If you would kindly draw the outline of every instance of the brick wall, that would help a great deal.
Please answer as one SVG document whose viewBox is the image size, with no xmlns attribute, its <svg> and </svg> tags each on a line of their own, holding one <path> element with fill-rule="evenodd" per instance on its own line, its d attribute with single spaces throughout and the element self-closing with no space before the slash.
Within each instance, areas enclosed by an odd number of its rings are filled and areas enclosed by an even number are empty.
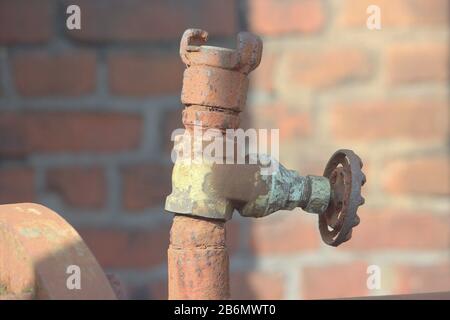
<svg viewBox="0 0 450 320">
<path fill-rule="evenodd" d="M 320 174 L 330 155 L 338 148 L 353 148 L 364 161 L 368 181 L 364 188 L 366 203 L 360 212 L 361 222 L 350 241 L 337 249 L 325 246 L 320 239 L 315 216 L 304 214 L 299 210 L 280 213 L 258 221 L 236 217 L 228 225 L 228 240 L 231 254 L 232 294 L 234 298 L 319 298 L 450 290 L 450 228 L 448 124 L 448 0 L 229 0 L 223 1 L 187 0 L 73 0 L 0 0 L 0 203 L 32 201 L 42 203 L 57 211 L 77 228 L 104 268 L 119 275 L 127 285 L 131 298 L 166 298 L 166 250 L 171 217 L 163 212 L 163 202 L 170 189 L 170 132 L 181 125 L 179 98 L 183 67 L 178 55 L 179 37 L 187 27 L 200 27 L 209 31 L 214 44 L 233 47 L 238 30 L 249 30 L 262 35 L 265 47 L 262 63 L 253 76 L 246 122 L 248 126 L 259 128 L 280 128 L 281 144 L 280 161 L 303 174 Z M 65 10 L 68 4 L 79 4 L 82 11 L 82 31 L 65 30 Z M 383 29 L 370 32 L 366 27 L 366 8 L 371 4 L 380 5 Z M 368 291 L 366 268 L 372 264 L 380 265 L 382 273 L 382 290 Z"/>
</svg>

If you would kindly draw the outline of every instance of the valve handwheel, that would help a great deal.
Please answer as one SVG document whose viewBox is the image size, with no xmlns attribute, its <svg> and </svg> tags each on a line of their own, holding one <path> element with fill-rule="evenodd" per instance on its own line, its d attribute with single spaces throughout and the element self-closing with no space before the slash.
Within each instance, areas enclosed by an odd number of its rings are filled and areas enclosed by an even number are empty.
<svg viewBox="0 0 450 320">
<path fill-rule="evenodd" d="M 364 199 L 361 195 L 361 187 L 366 182 L 366 178 L 361 169 L 363 165 L 361 160 L 353 151 L 343 149 L 335 152 L 328 162 L 323 175 L 329 179 L 331 187 L 331 197 L 328 207 L 324 213 L 319 215 L 319 228 L 323 241 L 329 245 L 333 246 L 337 246 L 351 238 L 353 228 L 359 224 L 360 220 L 357 214 L 357 210 L 360 205 L 364 204 Z"/>
</svg>

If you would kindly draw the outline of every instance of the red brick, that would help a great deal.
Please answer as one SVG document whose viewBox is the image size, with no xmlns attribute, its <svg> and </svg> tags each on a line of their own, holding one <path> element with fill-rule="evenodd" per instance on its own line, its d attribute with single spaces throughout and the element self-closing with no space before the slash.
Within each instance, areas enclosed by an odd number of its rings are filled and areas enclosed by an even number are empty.
<svg viewBox="0 0 450 320">
<path fill-rule="evenodd" d="M 408 139 L 413 141 L 438 140 L 443 139 L 447 136 L 448 120 L 448 112 L 447 103 L 443 101 L 417 99 L 415 100 L 381 101 L 361 101 L 346 103 L 338 103 L 332 106 L 330 113 L 331 124 L 331 133 L 334 139 L 343 139 L 351 141 L 369 141 L 382 140 L 391 141 L 395 139 Z"/>
<path fill-rule="evenodd" d="M 263 255 L 274 254 L 279 255 L 296 253 L 301 251 L 318 249 L 319 243 L 319 233 L 316 221 L 302 217 L 299 212 L 290 212 L 281 217 L 279 212 L 276 216 L 265 217 L 264 219 L 252 221 L 250 232 L 250 246 L 252 251 L 257 255 Z"/>
<path fill-rule="evenodd" d="M 123 197 L 124 207 L 129 210 L 141 210 L 150 207 L 158 206 L 160 207 L 164 206 L 165 198 L 171 193 L 171 167 L 155 164 L 145 165 L 138 165 L 125 168 L 122 173 L 123 179 Z"/>
<path fill-rule="evenodd" d="M 364 296 L 368 294 L 366 283 L 367 279 L 367 264 L 365 263 L 356 261 L 351 263 L 321 266 L 304 267 L 300 285 L 302 289 L 303 298 L 308 299 L 340 298 L 347 297 L 353 297 Z"/>
<path fill-rule="evenodd" d="M 18 92 L 22 95 L 29 97 L 48 96 L 78 96 L 93 93 L 96 86 L 96 57 L 94 53 L 89 51 L 73 51 L 54 54 L 42 52 L 32 52 L 20 54 L 13 57 L 14 83 Z"/>
<path fill-rule="evenodd" d="M 132 96 L 160 95 L 169 94 L 177 95 L 181 92 L 182 76 L 184 68 L 179 56 L 174 54 L 147 54 L 125 53 L 118 53 L 110 56 L 108 60 L 109 72 L 109 83 L 112 93 L 117 95 Z"/>
<path fill-rule="evenodd" d="M 123 228 L 117 229 L 95 229 L 91 228 L 78 230 L 81 236 L 95 256 L 103 268 L 132 269 L 143 269 L 163 264 L 167 261 L 167 252 L 169 237 L 169 225 L 162 225 L 155 229 L 124 230 Z"/>
<path fill-rule="evenodd" d="M 286 56 L 285 66 L 286 66 L 284 83 L 286 83 L 292 90 L 296 89 L 325 88 L 345 84 L 349 82 L 361 81 L 370 78 L 373 72 L 373 66 L 367 53 L 363 51 L 351 48 L 324 48 L 314 52 L 302 50 L 289 52 Z"/>
<path fill-rule="evenodd" d="M 237 29 L 237 6 L 235 0 L 222 1 L 218 0 L 198 0 L 193 3 L 181 0 L 164 1 L 160 0 L 147 1 L 143 0 L 75 0 L 66 2 L 79 5 L 82 12 L 82 30 L 67 31 L 69 35 L 77 39 L 88 41 L 133 41 L 178 40 L 186 28 L 200 27 L 210 32 L 211 35 L 222 36 L 233 35 Z"/>
<path fill-rule="evenodd" d="M 264 35 L 278 35 L 297 32 L 302 33 L 314 33 L 319 31 L 323 28 L 325 21 L 325 16 L 324 7 L 322 1 L 316 0 L 302 0 L 298 1 L 286 0 L 250 0 L 248 3 L 248 22 L 250 30 L 256 33 Z"/>
<path fill-rule="evenodd" d="M 426 195 L 431 195 L 450 196 L 450 158 L 445 156 L 428 156 L 419 158 L 397 160 L 387 164 L 383 171 L 383 185 L 385 190 L 390 193 L 395 194 Z"/>
<path fill-rule="evenodd" d="M 446 82 L 449 78 L 449 52 L 447 43 L 416 43 L 396 44 L 387 49 L 387 73 L 388 81 L 392 84 L 404 84 L 431 81 L 432 82 Z"/>
<path fill-rule="evenodd" d="M 15 167 L 7 168 L 9 167 L 0 168 L 0 203 L 3 204 L 12 203 L 31 202 L 35 201 L 34 178 L 34 172 L 31 168 Z"/>
<path fill-rule="evenodd" d="M 247 272 L 245 273 L 234 273 L 231 277 L 230 284 L 231 298 L 237 300 L 278 300 L 283 299 L 283 294 L 284 288 L 282 275 L 276 273 L 258 272 Z"/>
<path fill-rule="evenodd" d="M 50 169 L 47 174 L 47 189 L 59 195 L 67 205 L 80 208 L 100 208 L 105 204 L 106 196 L 106 183 L 104 173 L 101 168 L 95 167 L 69 167 L 67 168 L 58 168 Z"/>
<path fill-rule="evenodd" d="M 370 5 L 376 5 L 380 7 L 381 13 L 381 20 L 382 28 L 387 27 L 400 27 L 423 26 L 446 26 L 448 19 L 448 0 L 432 0 L 434 1 L 425 0 L 345 0 L 337 18 L 338 24 L 351 27 L 357 27 L 366 28 L 366 22 L 369 15 L 365 12 Z"/>
<path fill-rule="evenodd" d="M 277 60 L 279 60 L 279 56 L 273 53 L 269 53 L 263 52 L 263 56 L 260 64 L 257 69 L 254 70 L 250 75 L 251 82 L 250 80 L 251 89 L 255 88 L 259 90 L 269 91 L 270 92 L 274 90 L 274 82 L 276 66 Z"/>
<path fill-rule="evenodd" d="M 326 153 L 324 152 L 319 154 L 317 151 L 313 151 L 309 154 L 303 152 L 293 157 L 293 159 L 289 162 L 293 164 L 288 169 L 299 171 L 298 172 L 303 175 L 307 174 L 314 175 L 319 175 L 319 176 L 323 175 L 326 163 L 327 163 L 332 153 Z M 366 163 L 364 163 L 364 171 L 366 171 Z"/>
<path fill-rule="evenodd" d="M 52 1 L 48 0 L 2 0 L 0 3 L 0 44 L 33 43 L 42 43 L 48 41 L 52 35 Z"/>
<path fill-rule="evenodd" d="M 128 114 L 112 113 L 77 112 L 1 112 L 0 117 L 0 156 L 24 156 L 34 153 L 75 152 L 109 153 L 123 151 L 135 148 L 139 145 L 142 121 L 138 116 Z"/>
<path fill-rule="evenodd" d="M 387 209 L 372 210 L 361 207 L 358 213 L 361 220 L 360 224 L 355 228 L 351 240 L 341 245 L 338 250 L 347 250 L 349 249 L 362 251 L 391 250 L 406 250 L 410 251 L 439 250 L 448 250 L 450 242 L 450 220 L 448 215 L 440 215 L 429 212 L 407 212 L 403 210 Z"/>
<path fill-rule="evenodd" d="M 279 129 L 279 134 L 280 140 L 298 139 L 306 137 L 310 135 L 312 130 L 310 117 L 308 113 L 303 111 L 299 111 L 289 107 L 281 103 L 276 103 L 276 104 L 260 106 L 256 107 L 253 115 L 255 123 L 259 128 L 266 129 Z"/>
<path fill-rule="evenodd" d="M 444 291 L 448 292 L 450 288 L 450 263 L 427 266 L 413 266 L 409 265 L 401 266 L 396 266 L 396 293 L 401 294 L 426 293 L 427 292 L 440 292 Z"/>
</svg>

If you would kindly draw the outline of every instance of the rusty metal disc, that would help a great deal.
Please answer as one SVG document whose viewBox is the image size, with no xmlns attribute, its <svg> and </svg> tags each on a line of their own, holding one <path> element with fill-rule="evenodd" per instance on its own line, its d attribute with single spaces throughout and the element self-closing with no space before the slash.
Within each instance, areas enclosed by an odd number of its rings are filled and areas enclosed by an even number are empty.
<svg viewBox="0 0 450 320">
<path fill-rule="evenodd" d="M 94 256 L 76 231 L 71 225 L 55 212 L 48 208 L 38 204 L 28 203 L 0 205 L 0 299 L 30 299 L 73 300 L 77 299 L 88 300 L 94 299 L 111 300 L 117 299 L 109 281 Z M 71 270 L 78 270 L 80 287 L 74 287 L 70 285 Z"/>
<path fill-rule="evenodd" d="M 361 160 L 353 151 L 342 149 L 335 152 L 328 162 L 323 175 L 330 180 L 331 190 L 331 197 L 329 205 L 326 211 L 319 216 L 319 228 L 323 241 L 329 245 L 333 246 L 337 246 L 351 238 L 353 227 L 357 226 L 360 220 L 357 214 L 358 207 L 364 203 L 364 199 L 361 195 L 361 186 L 365 184 L 366 179 L 361 169 L 363 164 Z"/>
</svg>

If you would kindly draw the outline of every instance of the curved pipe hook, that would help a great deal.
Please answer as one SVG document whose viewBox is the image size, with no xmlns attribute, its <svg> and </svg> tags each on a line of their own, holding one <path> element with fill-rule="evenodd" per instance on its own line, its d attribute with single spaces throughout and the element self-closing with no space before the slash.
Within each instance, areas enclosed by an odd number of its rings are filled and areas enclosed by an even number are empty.
<svg viewBox="0 0 450 320">
<path fill-rule="evenodd" d="M 237 37 L 237 49 L 239 58 L 238 69 L 245 74 L 249 73 L 259 66 L 261 59 L 262 55 L 263 45 L 261 38 L 251 33 L 247 32 L 240 32 Z"/>
<path fill-rule="evenodd" d="M 184 33 L 181 40 L 180 45 L 180 55 L 183 62 L 187 65 L 191 65 L 188 55 L 189 52 L 194 52 L 199 50 L 199 45 L 206 43 L 208 38 L 208 32 L 201 29 L 187 29 Z"/>
</svg>

